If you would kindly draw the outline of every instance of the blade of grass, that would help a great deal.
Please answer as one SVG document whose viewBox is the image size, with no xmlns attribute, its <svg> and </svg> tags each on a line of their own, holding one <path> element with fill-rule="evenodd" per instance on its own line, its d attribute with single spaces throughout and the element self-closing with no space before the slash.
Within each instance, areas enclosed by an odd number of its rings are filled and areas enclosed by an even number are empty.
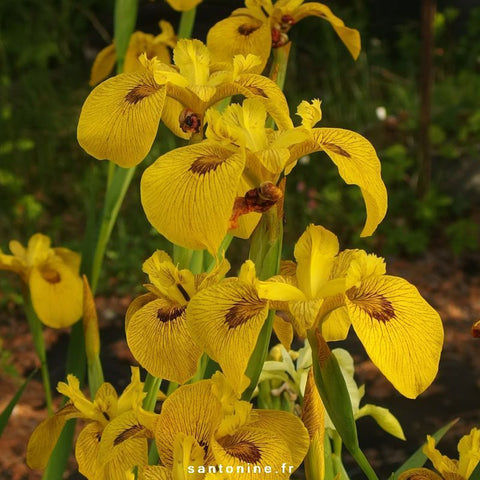
<svg viewBox="0 0 480 480">
<path fill-rule="evenodd" d="M 19 389 L 12 398 L 8 404 L 0 415 L 0 438 L 7 424 L 13 410 L 16 405 L 21 397 L 26 387 L 30 381 L 37 372 L 38 370 L 36 369 L 27 377 Z"/>
</svg>

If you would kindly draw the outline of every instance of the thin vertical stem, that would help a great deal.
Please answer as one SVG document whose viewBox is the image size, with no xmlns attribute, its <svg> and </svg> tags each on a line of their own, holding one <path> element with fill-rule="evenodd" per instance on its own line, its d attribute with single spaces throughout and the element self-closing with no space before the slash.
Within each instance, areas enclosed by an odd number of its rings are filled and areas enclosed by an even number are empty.
<svg viewBox="0 0 480 480">
<path fill-rule="evenodd" d="M 25 299 L 25 311 L 29 325 L 37 355 L 40 361 L 42 381 L 44 387 L 47 410 L 49 415 L 53 415 L 52 400 L 51 385 L 47 362 L 45 345 L 44 341 L 42 325 L 32 306 L 30 298 L 29 299 L 26 294 Z"/>
<path fill-rule="evenodd" d="M 196 6 L 192 9 L 187 11 L 182 12 L 180 22 L 178 33 L 178 36 L 180 39 L 185 38 L 191 38 L 192 33 L 196 15 Z"/>
</svg>

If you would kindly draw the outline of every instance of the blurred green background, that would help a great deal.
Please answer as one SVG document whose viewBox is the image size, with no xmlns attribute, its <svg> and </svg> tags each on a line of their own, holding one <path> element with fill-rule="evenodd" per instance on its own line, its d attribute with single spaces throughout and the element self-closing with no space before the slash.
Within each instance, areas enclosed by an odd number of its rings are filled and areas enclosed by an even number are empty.
<svg viewBox="0 0 480 480">
<path fill-rule="evenodd" d="M 286 206 L 286 256 L 290 255 L 295 241 L 309 222 L 322 224 L 338 233 L 343 246 L 374 248 L 378 254 L 416 256 L 435 248 L 447 249 L 459 258 L 479 248 L 480 175 L 478 165 L 480 126 L 480 59 L 478 49 L 480 34 L 480 9 L 471 0 L 439 2 L 435 22 L 435 79 L 430 133 L 433 169 L 431 187 L 421 201 L 417 195 L 419 148 L 420 2 L 346 1 L 326 2 L 347 24 L 361 31 L 363 47 L 359 60 L 354 62 L 327 22 L 314 17 L 304 20 L 290 32 L 293 46 L 286 87 L 292 115 L 301 99 L 321 98 L 323 111 L 322 125 L 353 129 L 372 141 L 382 162 L 383 175 L 389 194 L 389 213 L 372 239 L 358 239 L 366 215 L 359 189 L 345 185 L 326 155 L 320 153 L 304 159 L 288 178 Z M 88 157 L 76 143 L 76 126 L 81 105 L 90 90 L 88 82 L 90 68 L 96 53 L 111 40 L 113 1 L 83 0 L 5 0 L 0 3 L 0 249 L 7 251 L 10 238 L 25 242 L 36 231 L 51 235 L 54 244 L 80 250 L 85 229 L 87 204 L 92 200 L 100 209 L 108 164 Z M 175 142 L 162 126 L 150 157 L 140 166 L 133 181 L 109 245 L 99 293 L 136 294 L 143 280 L 140 264 L 156 249 L 167 245 L 145 220 L 139 199 L 139 179 L 144 168 Z M 158 20 L 164 18 L 178 26 L 179 15 L 164 2 L 140 1 L 137 29 L 158 34 Z M 199 6 L 194 34 L 204 41 L 207 28 L 243 3 L 238 1 L 206 0 Z M 15 293 L 10 276 L 0 275 L 0 305 L 12 299 Z M 238 251 L 246 251 L 245 242 L 237 242 Z"/>
</svg>

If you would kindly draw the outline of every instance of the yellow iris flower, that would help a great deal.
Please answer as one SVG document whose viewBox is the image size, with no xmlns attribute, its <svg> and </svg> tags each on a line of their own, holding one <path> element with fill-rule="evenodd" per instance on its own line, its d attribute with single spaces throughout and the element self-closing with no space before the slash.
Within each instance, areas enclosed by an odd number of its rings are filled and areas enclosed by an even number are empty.
<svg viewBox="0 0 480 480">
<path fill-rule="evenodd" d="M 299 21 L 308 16 L 315 16 L 328 20 L 355 60 L 358 56 L 361 48 L 360 34 L 357 30 L 346 27 L 341 19 L 333 14 L 329 7 L 317 2 L 305 2 L 301 0 L 278 0 L 274 3 L 270 0 L 245 0 L 245 8 L 236 9 L 230 17 L 219 22 L 210 29 L 207 38 L 207 44 L 216 60 L 222 62 L 229 62 L 234 55 L 252 53 L 261 58 L 261 62 L 257 68 L 260 73 L 267 63 L 272 48 L 279 48 L 288 42 L 288 33 L 291 27 Z"/>
<path fill-rule="evenodd" d="M 51 248 L 51 241 L 47 236 L 37 233 L 31 237 L 26 248 L 14 239 L 9 245 L 12 255 L 3 254 L 0 250 L 0 270 L 9 270 L 17 273 L 28 287 L 33 307 L 38 317 L 45 325 L 55 328 L 67 327 L 79 320 L 82 315 L 83 307 L 83 284 L 79 275 L 80 261 L 80 255 L 66 248 Z"/>
<path fill-rule="evenodd" d="M 182 386 L 167 398 L 163 404 L 155 433 L 156 444 L 163 467 L 147 467 L 144 471 L 143 479 L 161 479 L 180 480 L 186 478 L 201 479 L 228 478 L 234 480 L 251 480 L 264 477 L 259 472 L 268 476 L 275 473 L 275 477 L 286 480 L 301 463 L 308 449 L 309 441 L 308 432 L 299 418 L 285 411 L 263 410 L 253 410 L 251 404 L 240 400 L 227 383 L 222 374 L 217 373 L 209 380 L 203 380 L 191 385 Z"/>
<path fill-rule="evenodd" d="M 327 341 L 342 340 L 346 337 L 351 324 L 371 359 L 398 391 L 407 397 L 414 398 L 426 389 L 436 376 L 443 340 L 443 327 L 439 315 L 420 295 L 415 287 L 402 278 L 386 275 L 384 260 L 360 250 L 346 250 L 339 253 L 338 240 L 335 235 L 322 227 L 311 225 L 300 238 L 295 247 L 296 266 L 292 261 L 283 267 L 283 275 L 275 277 L 266 282 L 259 282 L 257 287 L 260 297 L 273 300 L 274 309 L 287 311 L 295 330 L 304 337 L 307 330 L 318 326 Z"/>
<path fill-rule="evenodd" d="M 135 299 L 129 307 L 126 317 L 126 336 L 128 345 L 135 359 L 152 375 L 182 384 L 192 377 L 196 370 L 202 351 L 187 330 L 185 310 L 190 300 L 199 291 L 219 281 L 229 269 L 228 261 L 224 260 L 209 274 L 203 273 L 196 276 L 186 269 L 178 270 L 166 252 L 157 251 L 143 264 L 143 271 L 149 275 L 150 284 L 145 285 L 150 292 Z"/>
<path fill-rule="evenodd" d="M 148 451 L 147 438 L 152 438 L 158 416 L 140 408 L 145 395 L 138 368 L 132 368 L 131 382 L 119 397 L 111 384 L 105 383 L 100 386 L 93 402 L 89 401 L 81 391 L 77 377 L 68 375 L 67 383 L 59 382 L 57 389 L 61 393 L 70 398 L 69 402 L 53 416 L 46 419 L 35 429 L 29 441 L 27 449 L 27 464 L 33 469 L 44 469 L 59 436 L 67 420 L 79 418 L 87 422 L 77 438 L 75 454 L 79 467 L 79 472 L 90 480 L 124 480 L 127 472 L 131 471 L 134 466 L 142 466 L 148 464 Z"/>
<path fill-rule="evenodd" d="M 131 36 L 125 56 L 123 68 L 124 73 L 132 72 L 143 69 L 143 65 L 138 59 L 144 53 L 149 60 L 157 57 L 160 62 L 167 64 L 171 64 L 171 55 L 168 48 L 174 49 L 176 42 L 176 36 L 172 26 L 169 22 L 161 20 L 159 24 L 161 30 L 160 34 L 156 36 L 139 31 L 134 32 Z M 116 60 L 115 44 L 111 44 L 100 51 L 94 61 L 91 72 L 89 84 L 92 86 L 96 85 L 110 75 L 114 68 Z"/>
<path fill-rule="evenodd" d="M 347 130 L 335 128 L 313 128 L 321 118 L 320 100 L 300 103 L 297 113 L 302 119 L 302 126 L 294 128 L 289 117 L 277 131 L 265 127 L 268 108 L 262 99 L 257 97 L 244 100 L 243 106 L 232 104 L 221 114 L 213 109 L 208 110 L 205 117 L 209 125 L 206 131 L 207 141 L 174 150 L 162 156 L 144 172 L 141 184 L 142 204 L 149 222 L 172 242 L 193 249 L 207 249 L 214 254 L 228 231 L 241 238 L 248 238 L 260 219 L 262 208 L 275 204 L 263 187 L 277 184 L 282 171 L 288 174 L 302 155 L 323 150 L 336 165 L 345 183 L 358 185 L 361 189 L 367 209 L 367 219 L 362 235 L 371 235 L 386 213 L 387 195 L 381 176 L 379 160 L 372 145 L 361 135 Z M 255 206 L 249 195 L 258 189 L 260 199 Z M 277 107 L 288 112 L 283 95 Z"/>
<path fill-rule="evenodd" d="M 120 74 L 98 85 L 90 94 L 84 104 L 80 115 L 77 133 L 79 143 L 89 154 L 98 159 L 108 159 L 123 167 L 131 167 L 141 162 L 149 152 L 156 135 L 160 119 L 178 136 L 189 139 L 193 134 L 202 134 L 204 113 L 209 107 L 230 96 L 240 94 L 246 97 L 260 96 L 279 126 L 289 125 L 288 107 L 279 87 L 270 79 L 249 72 L 259 61 L 252 54 L 246 57 L 238 56 L 226 66 L 213 65 L 208 47 L 199 41 L 181 39 L 176 46 L 173 54 L 175 66 L 162 63 L 156 58 L 149 60 L 144 53 L 140 58 L 142 68 L 133 72 Z"/>
<path fill-rule="evenodd" d="M 435 448 L 435 440 L 432 436 L 427 436 L 427 443 L 423 448 L 423 452 L 431 461 L 434 467 L 440 474 L 440 476 L 433 472 L 424 468 L 416 469 L 411 469 L 403 473 L 398 480 L 413 480 L 416 478 L 423 478 L 431 480 L 468 480 L 480 461 L 480 430 L 474 427 L 469 434 L 462 437 L 458 444 L 459 459 L 451 459 L 441 454 L 439 450 Z"/>
</svg>

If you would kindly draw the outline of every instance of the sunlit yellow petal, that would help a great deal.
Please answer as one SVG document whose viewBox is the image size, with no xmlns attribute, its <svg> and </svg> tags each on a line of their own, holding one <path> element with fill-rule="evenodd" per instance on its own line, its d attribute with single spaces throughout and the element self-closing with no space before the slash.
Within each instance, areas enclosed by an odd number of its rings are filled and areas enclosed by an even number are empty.
<svg viewBox="0 0 480 480">
<path fill-rule="evenodd" d="M 61 247 L 57 247 L 52 249 L 56 256 L 60 257 L 66 266 L 68 266 L 74 273 L 78 273 L 80 269 L 81 260 L 81 256 L 77 253 L 73 251 L 66 248 Z"/>
<path fill-rule="evenodd" d="M 196 345 L 189 333 L 186 326 L 185 307 L 162 299 L 156 299 L 143 306 L 134 314 L 130 317 L 126 333 L 128 346 L 135 358 L 148 372 L 157 377 L 183 384 L 195 373 L 198 361 L 202 352 Z"/>
<path fill-rule="evenodd" d="M 110 419 L 117 415 L 117 406 L 118 396 L 113 386 L 109 383 L 103 383 L 98 389 L 95 395 L 94 403 L 104 414 L 105 419 Z"/>
<path fill-rule="evenodd" d="M 210 53 L 207 47 L 200 40 L 193 40 L 181 39 L 177 44 L 174 50 L 174 60 L 175 64 L 179 69 L 181 74 L 193 85 L 204 85 L 207 83 L 209 75 Z"/>
<path fill-rule="evenodd" d="M 296 243 L 294 253 L 297 264 L 296 274 L 299 287 L 309 298 L 313 298 L 317 296 L 320 289 L 327 281 L 331 272 L 335 257 L 339 249 L 339 245 L 337 237 L 331 232 L 320 226 L 313 225 L 309 225 Z"/>
<path fill-rule="evenodd" d="M 131 470 L 135 466 L 142 466 L 147 464 L 147 438 L 153 438 L 153 432 L 143 425 L 136 411 L 130 410 L 118 416 L 108 423 L 103 432 L 99 452 L 99 464 L 112 470 L 114 465 L 121 471 Z M 148 412 L 149 414 L 158 418 L 155 414 Z"/>
<path fill-rule="evenodd" d="M 232 63 L 233 59 L 236 55 L 244 55 L 245 57 L 249 54 L 255 55 L 260 59 L 260 63 L 251 71 L 254 73 L 261 73 L 264 69 L 270 55 L 271 45 L 271 33 L 269 23 L 248 15 L 235 15 L 222 20 L 214 25 L 209 31 L 207 37 L 207 45 L 211 53 L 213 62 Z"/>
<path fill-rule="evenodd" d="M 469 434 L 462 437 L 458 444 L 459 459 L 458 466 L 458 472 L 466 478 L 469 479 L 474 469 L 476 468 L 480 461 L 480 430 L 477 428 L 473 428 Z"/>
<path fill-rule="evenodd" d="M 306 141 L 293 147 L 291 151 L 293 159 L 315 151 L 324 150 L 337 167 L 341 176 L 347 184 L 354 184 L 360 187 L 367 208 L 367 219 L 361 236 L 368 236 L 372 234 L 385 215 L 387 208 L 387 196 L 386 189 L 381 177 L 381 169 L 380 162 L 372 145 L 362 136 L 352 131 L 334 128 L 316 128 L 312 130 L 313 142 Z"/>
<path fill-rule="evenodd" d="M 296 416 L 287 412 L 272 410 L 263 410 L 254 410 L 258 416 L 256 421 L 251 424 L 251 427 L 271 430 L 285 441 L 290 451 L 293 465 L 295 469 L 300 465 L 305 456 L 308 449 L 309 441 L 308 431 L 302 421 Z"/>
<path fill-rule="evenodd" d="M 82 109 L 77 130 L 78 141 L 87 153 L 100 160 L 109 159 L 123 167 L 131 167 L 141 162 L 149 152 L 155 138 L 165 99 L 165 88 L 158 85 L 150 72 L 145 69 L 140 71 L 122 74 L 105 81 L 94 89 L 85 102 Z"/>
<path fill-rule="evenodd" d="M 51 241 L 49 237 L 40 233 L 36 233 L 29 239 L 26 254 L 26 259 L 28 264 L 32 266 L 36 266 L 40 264 L 45 262 L 50 256 L 50 247 Z M 11 242 L 10 247 L 11 249 L 15 242 Z"/>
<path fill-rule="evenodd" d="M 173 480 L 173 478 L 170 470 L 164 467 L 155 465 L 156 466 L 148 465 L 143 469 L 143 475 L 139 477 L 142 480 Z"/>
<path fill-rule="evenodd" d="M 244 374 L 250 357 L 255 347 L 259 333 L 268 314 L 268 305 L 266 301 L 259 298 L 256 291 L 252 285 L 235 279 L 231 279 L 199 292 L 190 302 L 187 308 L 187 323 L 189 330 L 197 343 L 202 347 L 209 356 L 219 363 L 225 375 L 236 393 L 240 395 L 249 384 L 249 380 Z"/>
<path fill-rule="evenodd" d="M 441 454 L 439 450 L 435 448 L 435 439 L 429 435 L 427 435 L 427 442 L 422 449 L 424 454 L 429 458 L 435 468 L 443 475 L 450 473 L 457 473 L 457 465 L 456 461 L 450 459 L 446 456 Z M 459 480 L 454 478 L 455 480 Z"/>
<path fill-rule="evenodd" d="M 361 49 L 361 41 L 359 32 L 355 29 L 345 27 L 344 22 L 338 17 L 334 15 L 330 9 L 326 5 L 316 2 L 307 2 L 299 7 L 295 12 L 295 18 L 297 21 L 308 16 L 317 16 L 330 22 L 335 31 L 347 48 L 354 59 L 357 59 Z"/>
<path fill-rule="evenodd" d="M 310 103 L 306 101 L 302 101 L 297 108 L 296 114 L 302 118 L 302 124 L 305 128 L 310 129 L 314 127 L 322 118 L 321 103 L 319 99 L 315 99 Z"/>
<path fill-rule="evenodd" d="M 81 391 L 79 379 L 69 373 L 67 376 L 67 382 L 59 382 L 57 385 L 58 392 L 68 397 L 77 410 L 81 413 L 81 418 L 87 418 L 91 420 L 95 420 L 104 425 L 108 421 L 104 416 L 99 408 L 86 398 L 85 394 Z"/>
<path fill-rule="evenodd" d="M 441 320 L 438 314 L 420 295 L 415 287 L 401 278 L 388 276 L 369 277 L 359 288 L 352 288 L 347 292 L 346 304 L 353 327 L 371 359 L 398 391 L 409 398 L 414 398 L 424 391 L 432 382 L 438 372 L 438 364 L 443 343 L 443 329 Z"/>
<path fill-rule="evenodd" d="M 84 427 L 77 438 L 75 446 L 75 455 L 78 465 L 79 473 L 89 479 L 94 479 L 99 478 L 99 473 L 104 471 L 100 465 L 98 456 L 100 447 L 100 442 L 102 438 L 103 426 L 97 422 L 92 422 Z"/>
<path fill-rule="evenodd" d="M 204 480 L 204 475 L 198 472 L 198 468 L 204 466 L 204 451 L 202 447 L 193 436 L 180 433 L 179 432 L 175 438 L 174 451 L 174 459 L 172 473 L 174 480 Z M 193 474 L 191 471 L 193 468 Z"/>
<path fill-rule="evenodd" d="M 213 434 L 220 423 L 222 418 L 222 408 L 220 402 L 212 392 L 212 383 L 209 379 L 190 385 L 182 386 L 167 398 L 163 404 L 155 435 L 156 444 L 163 464 L 168 467 L 173 467 L 174 442 L 178 433 L 193 436 L 199 444 L 203 446 L 205 452 L 204 465 L 209 464 L 213 459 L 210 446 Z"/>
<path fill-rule="evenodd" d="M 356 419 L 365 416 L 370 416 L 374 418 L 374 419 L 383 430 L 392 435 L 402 440 L 406 440 L 401 426 L 397 419 L 388 409 L 374 405 L 367 404 L 360 408 L 355 417 Z"/>
<path fill-rule="evenodd" d="M 124 390 L 120 396 L 118 400 L 118 414 L 119 414 L 132 409 L 137 410 L 142 406 L 143 400 L 147 395 L 144 389 L 144 384 L 140 380 L 140 371 L 139 367 L 135 367 L 131 366 L 131 378 L 130 382 Z"/>
<path fill-rule="evenodd" d="M 344 295 L 338 295 L 326 298 L 319 312 L 318 316 L 320 332 L 327 342 L 330 341 L 339 341 L 344 340 L 347 336 L 351 325 L 351 321 L 346 307 L 345 306 Z"/>
<path fill-rule="evenodd" d="M 26 281 L 27 269 L 25 263 L 15 256 L 11 255 L 3 254 L 0 250 L 0 270 L 8 270 L 16 273 L 22 276 Z"/>
<path fill-rule="evenodd" d="M 316 319 L 324 299 L 318 298 L 314 298 L 303 301 L 290 301 L 288 305 L 291 315 L 293 325 L 295 330 L 300 337 L 305 338 L 306 336 L 306 331 L 312 327 Z"/>
<path fill-rule="evenodd" d="M 74 418 L 82 417 L 82 414 L 70 402 L 52 416 L 46 419 L 36 427 L 29 439 L 26 455 L 26 461 L 29 467 L 33 469 L 44 469 L 48 463 L 50 455 L 67 420 Z"/>
<path fill-rule="evenodd" d="M 97 55 L 92 66 L 89 83 L 90 86 L 94 86 L 106 78 L 113 70 L 115 65 L 116 59 L 115 46 L 111 44 L 100 51 Z"/>
<path fill-rule="evenodd" d="M 61 261 L 53 260 L 36 268 L 32 269 L 29 280 L 29 285 L 32 302 L 35 311 L 42 322 L 51 327 L 60 328 L 69 326 L 79 320 L 83 312 L 83 284 L 81 278 L 69 268 Z"/>
<path fill-rule="evenodd" d="M 279 315 L 275 315 L 274 320 L 273 328 L 276 335 L 278 339 L 288 352 L 291 348 L 291 344 L 293 340 L 293 328 L 292 323 L 287 321 Z"/>
<path fill-rule="evenodd" d="M 155 228 L 172 242 L 193 249 L 208 249 L 212 254 L 216 253 L 229 227 L 229 221 L 232 211 L 237 189 L 237 185 L 243 170 L 245 159 L 241 153 L 233 154 L 230 150 L 204 142 L 203 143 L 174 150 L 162 156 L 144 172 L 141 183 L 142 204 L 148 219 Z"/>
<path fill-rule="evenodd" d="M 287 479 L 291 476 L 288 471 L 282 472 L 282 464 L 290 465 L 293 463 L 288 445 L 279 433 L 271 425 L 269 429 L 242 427 L 233 434 L 218 439 L 211 444 L 217 463 L 231 468 L 223 472 L 229 474 L 227 478 L 235 480 L 252 480 L 259 477 L 259 473 L 265 472 L 265 467 L 271 467 L 271 473 L 278 472 L 275 476 L 280 479 Z M 292 467 L 292 472 L 296 468 Z"/>
<path fill-rule="evenodd" d="M 250 74 L 242 74 L 235 80 L 235 84 L 241 88 L 241 92 L 247 97 L 254 96 L 264 104 L 266 110 L 273 118 L 280 129 L 288 129 L 294 127 L 290 117 L 288 104 L 283 93 L 276 83 L 266 77 L 260 75 Z"/>
<path fill-rule="evenodd" d="M 398 478 L 398 480 L 442 480 L 442 478 L 436 473 L 432 471 L 425 468 L 414 468 L 406 471 L 401 474 Z M 460 479 L 450 479 L 453 480 L 462 480 Z"/>
<path fill-rule="evenodd" d="M 127 329 L 131 318 L 138 310 L 148 303 L 158 298 L 157 296 L 151 293 L 147 293 L 136 298 L 131 302 L 127 310 L 125 318 L 125 329 Z"/>
</svg>

